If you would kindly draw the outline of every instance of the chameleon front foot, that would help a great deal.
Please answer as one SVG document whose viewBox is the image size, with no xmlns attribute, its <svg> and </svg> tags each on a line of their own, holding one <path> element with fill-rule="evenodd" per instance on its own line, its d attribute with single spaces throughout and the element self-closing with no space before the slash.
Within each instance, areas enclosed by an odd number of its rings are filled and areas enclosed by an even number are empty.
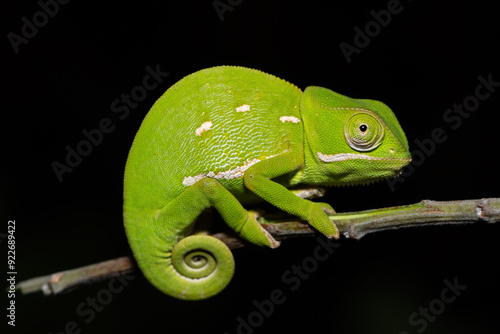
<svg viewBox="0 0 500 334">
<path fill-rule="evenodd" d="M 308 214 L 305 218 L 311 226 L 329 238 L 333 238 L 338 239 L 340 235 L 339 231 L 336 225 L 328 216 L 335 214 L 335 210 L 328 204 L 319 202 L 310 202 L 310 206 L 308 212 Z"/>
</svg>

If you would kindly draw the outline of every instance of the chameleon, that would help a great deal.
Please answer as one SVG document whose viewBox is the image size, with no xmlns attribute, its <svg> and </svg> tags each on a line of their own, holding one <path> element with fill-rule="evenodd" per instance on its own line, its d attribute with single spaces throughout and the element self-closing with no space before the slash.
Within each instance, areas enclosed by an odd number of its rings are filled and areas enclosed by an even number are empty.
<svg viewBox="0 0 500 334">
<path fill-rule="evenodd" d="M 143 121 L 133 141 L 125 167 L 123 213 L 126 236 L 139 268 L 150 283 L 167 295 L 183 300 L 200 300 L 216 295 L 228 285 L 234 273 L 235 264 L 232 253 L 222 241 L 203 232 L 194 233 L 197 217 L 210 207 L 215 208 L 226 224 L 243 239 L 252 244 L 276 248 L 280 244 L 258 222 L 256 212 L 245 209 L 244 205 L 264 201 L 309 223 L 315 230 L 329 238 L 339 238 L 339 230 L 329 216 L 336 212 L 329 204 L 310 200 L 318 189 L 333 186 L 362 184 L 397 176 L 411 160 L 406 136 L 394 114 L 386 104 L 376 100 L 350 98 L 323 87 L 309 86 L 303 91 L 289 82 L 258 70 L 237 66 L 218 66 L 198 71 L 185 77 L 173 85 L 155 102 Z"/>
</svg>

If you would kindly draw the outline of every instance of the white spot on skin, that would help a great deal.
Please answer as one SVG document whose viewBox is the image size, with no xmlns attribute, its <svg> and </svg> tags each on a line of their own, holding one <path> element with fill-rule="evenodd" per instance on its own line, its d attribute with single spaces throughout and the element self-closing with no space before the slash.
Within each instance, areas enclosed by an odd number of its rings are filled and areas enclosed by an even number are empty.
<svg viewBox="0 0 500 334">
<path fill-rule="evenodd" d="M 222 179 L 230 180 L 239 178 L 243 177 L 245 171 L 252 166 L 257 163 L 261 161 L 260 159 L 254 159 L 244 163 L 243 165 L 229 170 L 215 173 L 211 171 L 207 173 L 203 173 L 193 176 L 184 177 L 183 184 L 185 186 L 190 186 L 194 184 L 198 181 L 206 177 L 212 178 L 217 180 Z M 268 159 L 276 156 L 277 155 L 272 155 L 265 158 Z"/>
<path fill-rule="evenodd" d="M 201 174 L 193 176 L 185 177 L 183 181 L 183 185 L 188 186 L 195 184 L 198 181 L 207 176 L 208 175 L 202 174 Z"/>
<path fill-rule="evenodd" d="M 319 159 L 324 162 L 336 162 L 357 159 L 365 160 L 380 161 L 385 161 L 389 160 L 394 161 L 405 161 L 409 162 L 412 159 L 398 159 L 378 157 L 375 157 L 363 154 L 349 153 L 342 153 L 330 155 L 328 154 L 322 154 L 321 152 L 317 152 Z"/>
<path fill-rule="evenodd" d="M 246 104 L 244 104 L 236 108 L 236 111 L 239 112 L 243 112 L 250 111 L 250 106 Z"/>
<path fill-rule="evenodd" d="M 284 123 L 287 122 L 295 123 L 299 123 L 300 121 L 301 120 L 296 117 L 292 116 L 282 116 L 281 118 L 280 116 L 280 121 Z"/>
<path fill-rule="evenodd" d="M 206 121 L 208 122 L 204 122 L 200 127 L 195 130 L 195 134 L 198 136 L 201 136 L 202 133 L 211 129 L 212 125 L 212 122 L 210 121 Z"/>
<path fill-rule="evenodd" d="M 244 172 L 250 167 L 256 163 L 262 161 L 259 159 L 254 159 L 247 162 L 243 165 L 227 171 L 219 172 L 216 174 L 213 172 L 205 173 L 197 174 L 199 175 L 185 177 L 183 181 L 183 185 L 188 186 L 192 185 L 205 177 L 209 177 L 215 179 L 224 179 L 228 180 L 242 177 Z"/>
<path fill-rule="evenodd" d="M 385 158 L 381 158 L 369 156 L 364 154 L 346 153 L 341 153 L 332 155 L 324 154 L 320 153 L 322 152 L 317 152 L 317 154 L 320 160 L 324 162 L 334 162 L 350 160 L 354 159 L 373 160 L 386 160 Z"/>
</svg>

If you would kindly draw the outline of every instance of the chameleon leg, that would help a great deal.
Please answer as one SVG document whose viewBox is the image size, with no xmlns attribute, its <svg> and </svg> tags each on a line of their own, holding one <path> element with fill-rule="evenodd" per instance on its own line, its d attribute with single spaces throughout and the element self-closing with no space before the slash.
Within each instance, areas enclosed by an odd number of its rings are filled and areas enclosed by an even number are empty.
<svg viewBox="0 0 500 334">
<path fill-rule="evenodd" d="M 245 239 L 255 244 L 269 246 L 273 248 L 280 244 L 256 221 L 254 215 L 245 210 L 235 197 L 216 180 L 208 178 L 204 178 L 188 188 L 164 207 L 152 214 L 150 220 L 139 226 L 133 231 L 127 231 L 127 235 L 135 235 L 130 240 L 134 255 L 144 275 L 161 291 L 176 298 L 194 300 L 207 298 L 220 292 L 230 281 L 234 272 L 234 260 L 231 252 L 224 243 L 217 239 L 206 235 L 193 235 L 183 238 L 191 229 L 196 217 L 208 207 L 214 206 L 228 225 L 237 232 Z"/>
<path fill-rule="evenodd" d="M 231 193 L 216 180 L 209 178 L 204 178 L 196 183 L 185 191 L 178 197 L 181 202 L 190 204 L 200 196 L 205 197 L 209 204 L 217 210 L 229 227 L 236 231 L 240 236 L 254 244 L 274 248 L 278 247 L 279 243 L 258 223 L 255 217 L 255 213 L 249 213 Z"/>
<path fill-rule="evenodd" d="M 260 162 L 254 165 L 247 170 L 244 175 L 245 186 L 250 190 L 271 204 L 286 212 L 297 216 L 302 219 L 307 221 L 313 227 L 330 238 L 339 238 L 339 231 L 335 224 L 329 219 L 328 214 L 336 213 L 329 204 L 310 201 L 297 196 L 284 186 L 272 180 L 272 178 L 276 177 L 292 172 L 300 167 L 302 163 L 298 161 L 291 150 L 281 155 Z"/>
</svg>

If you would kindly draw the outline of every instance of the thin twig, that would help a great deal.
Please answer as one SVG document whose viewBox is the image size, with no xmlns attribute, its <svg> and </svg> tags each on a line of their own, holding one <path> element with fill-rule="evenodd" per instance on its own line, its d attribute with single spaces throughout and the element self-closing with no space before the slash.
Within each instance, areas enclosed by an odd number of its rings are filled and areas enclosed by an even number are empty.
<svg viewBox="0 0 500 334">
<path fill-rule="evenodd" d="M 88 284 L 106 279 L 118 274 L 124 274 L 136 268 L 136 264 L 132 257 L 125 256 L 118 258 L 98 263 L 74 269 L 64 271 L 23 281 L 16 285 L 16 289 L 19 289 L 24 294 L 41 291 L 46 295 L 54 295 L 71 290 L 74 287 Z"/>
<path fill-rule="evenodd" d="M 370 233 L 399 228 L 441 225 L 447 224 L 490 223 L 500 222 L 500 198 L 486 198 L 488 199 L 452 201 L 437 201 L 425 200 L 415 204 L 356 212 L 335 214 L 330 217 L 337 225 L 340 231 L 347 237 L 358 239 Z M 130 256 L 120 257 L 120 258 L 27 280 L 19 283 L 16 288 L 21 290 L 25 294 L 41 290 L 46 295 L 57 294 L 68 291 L 77 286 L 109 278 L 115 275 L 129 272 L 136 268 L 136 263 Z M 283 214 L 273 217 L 260 217 L 259 221 L 265 229 L 269 232 L 278 240 L 282 240 L 292 237 L 312 236 L 317 233 L 304 222 L 283 218 Z M 218 233 L 212 235 L 227 244 L 232 249 L 243 247 L 247 244 L 232 233 Z"/>
</svg>

